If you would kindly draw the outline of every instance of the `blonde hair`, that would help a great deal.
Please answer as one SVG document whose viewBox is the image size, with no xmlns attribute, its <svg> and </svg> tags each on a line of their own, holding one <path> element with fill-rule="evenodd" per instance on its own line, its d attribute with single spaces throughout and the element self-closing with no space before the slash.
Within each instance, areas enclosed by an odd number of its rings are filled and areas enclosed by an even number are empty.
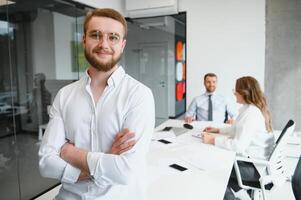
<svg viewBox="0 0 301 200">
<path fill-rule="evenodd" d="M 125 39 L 127 35 L 127 23 L 124 17 L 117 11 L 113 9 L 109 8 L 104 8 L 100 9 L 95 9 L 87 13 L 84 23 L 84 34 L 86 34 L 87 28 L 89 22 L 92 18 L 93 17 L 105 17 L 113 19 L 120 22 L 123 25 L 124 29 L 124 36 L 123 38 Z"/>
<path fill-rule="evenodd" d="M 266 99 L 263 93 L 257 80 L 254 78 L 250 76 L 246 76 L 240 78 L 236 80 L 236 84 L 235 89 L 237 93 L 239 93 L 247 104 L 252 104 L 259 108 L 261 111 L 265 119 L 265 122 L 266 128 L 268 132 L 272 132 L 272 124 L 271 115 L 267 104 Z"/>
</svg>

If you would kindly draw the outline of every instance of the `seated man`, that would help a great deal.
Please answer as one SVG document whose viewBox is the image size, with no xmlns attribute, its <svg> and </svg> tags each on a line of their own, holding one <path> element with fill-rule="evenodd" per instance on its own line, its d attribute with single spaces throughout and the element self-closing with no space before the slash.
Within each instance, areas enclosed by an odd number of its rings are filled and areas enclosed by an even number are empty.
<svg viewBox="0 0 301 200">
<path fill-rule="evenodd" d="M 221 95 L 215 93 L 216 88 L 217 84 L 217 78 L 216 74 L 212 73 L 207 73 L 204 77 L 204 85 L 207 91 L 203 94 L 194 98 L 187 111 L 185 117 L 185 122 L 190 124 L 193 120 L 206 121 L 213 121 L 223 123 L 223 122 L 232 123 L 234 117 L 236 113 L 227 102 L 225 98 Z"/>
</svg>

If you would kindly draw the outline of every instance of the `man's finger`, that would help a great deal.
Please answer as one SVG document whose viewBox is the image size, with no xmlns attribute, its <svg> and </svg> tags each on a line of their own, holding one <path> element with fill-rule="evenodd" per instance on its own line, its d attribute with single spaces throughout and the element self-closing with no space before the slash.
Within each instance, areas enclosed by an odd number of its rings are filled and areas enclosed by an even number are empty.
<svg viewBox="0 0 301 200">
<path fill-rule="evenodd" d="M 126 134 L 114 141 L 114 146 L 118 146 L 133 138 L 134 138 L 135 134 L 136 133 L 130 132 L 129 132 Z"/>
<path fill-rule="evenodd" d="M 137 142 L 133 140 L 122 144 L 121 145 L 112 147 L 111 153 L 113 154 L 120 155 L 122 151 L 123 152 L 124 152 L 132 148 L 136 143 Z"/>
<path fill-rule="evenodd" d="M 118 133 L 115 137 L 114 141 L 112 145 L 113 146 L 119 145 L 119 141 L 123 136 L 128 134 L 129 133 L 129 129 L 126 128 L 124 129 L 119 132 Z"/>
<path fill-rule="evenodd" d="M 130 146 L 132 146 L 137 142 L 133 140 L 132 141 L 126 142 L 120 145 L 120 150 L 122 150 L 128 148 Z"/>
<path fill-rule="evenodd" d="M 129 129 L 125 128 L 126 129 L 123 129 L 116 135 L 115 140 L 120 138 L 129 132 Z"/>
<path fill-rule="evenodd" d="M 119 155 L 131 149 L 132 149 L 135 144 L 135 142 L 133 145 L 129 146 L 126 148 L 125 148 L 118 152 Z"/>
</svg>

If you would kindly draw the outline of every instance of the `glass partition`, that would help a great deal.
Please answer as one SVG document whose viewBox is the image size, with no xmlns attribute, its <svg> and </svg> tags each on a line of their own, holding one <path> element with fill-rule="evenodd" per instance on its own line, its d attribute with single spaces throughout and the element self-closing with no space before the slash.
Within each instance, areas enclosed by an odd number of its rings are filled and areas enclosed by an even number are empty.
<svg viewBox="0 0 301 200">
<path fill-rule="evenodd" d="M 9 1 L 0 0 L 0 133 L 0 199 L 31 199 L 57 185 L 59 181 L 41 177 L 38 168 L 38 152 L 42 136 L 49 119 L 48 114 L 49 107 L 60 88 L 80 78 L 84 73 L 87 64 L 81 44 L 81 40 L 83 33 L 83 20 L 89 8 L 75 2 L 60 0 L 29 0 L 25 1 L 13 0 Z M 129 29 L 129 35 L 126 49 L 122 61 L 128 73 L 151 88 L 156 98 L 156 119 L 163 120 L 170 117 L 176 117 L 185 111 L 186 77 L 185 45 L 186 41 L 186 13 L 174 16 L 165 16 L 153 18 L 135 19 L 128 19 Z"/>
<path fill-rule="evenodd" d="M 41 178 L 38 167 L 38 151 L 42 134 L 49 119 L 48 110 L 58 90 L 65 85 L 77 80 L 84 72 L 86 65 L 83 61 L 83 52 L 81 46 L 83 19 L 89 9 L 79 4 L 72 3 L 68 1 L 44 0 L 31 0 L 27 1 L 0 1 L 0 117 L 0 189 L 1 199 L 30 199 L 58 184 L 57 180 Z"/>
<path fill-rule="evenodd" d="M 132 19 L 128 19 L 128 27 L 129 31 L 127 39 L 127 44 L 124 55 L 123 61 L 127 73 L 143 83 L 151 89 L 154 95 L 155 104 L 156 122 L 157 125 L 169 118 L 177 118 L 185 112 L 186 108 L 186 13 L 181 13 L 176 15 Z"/>
</svg>

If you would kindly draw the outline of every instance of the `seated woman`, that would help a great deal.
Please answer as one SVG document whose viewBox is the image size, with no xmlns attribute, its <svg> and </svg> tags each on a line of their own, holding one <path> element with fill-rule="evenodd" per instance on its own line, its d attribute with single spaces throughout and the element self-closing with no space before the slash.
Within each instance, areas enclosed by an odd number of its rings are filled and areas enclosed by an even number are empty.
<svg viewBox="0 0 301 200">
<path fill-rule="evenodd" d="M 249 76 L 243 77 L 236 80 L 235 92 L 234 93 L 238 103 L 242 105 L 236 120 L 231 127 L 221 128 L 207 127 L 203 136 L 203 142 L 207 144 L 212 144 L 219 147 L 234 151 L 241 156 L 260 159 L 268 159 L 273 148 L 274 144 L 274 137 L 272 133 L 272 126 L 270 113 L 267 105 L 266 100 L 257 80 Z M 239 163 L 242 179 L 251 181 L 255 179 L 259 175 L 255 168 L 245 163 Z M 246 199 L 250 198 L 245 191 L 241 189 L 238 185 L 234 169 L 233 168 L 228 186 L 232 188 L 237 194 L 242 195 L 241 199 Z M 259 166 L 255 166 L 259 172 L 263 170 Z M 214 133 L 221 133 L 219 134 L 212 134 Z"/>
</svg>

